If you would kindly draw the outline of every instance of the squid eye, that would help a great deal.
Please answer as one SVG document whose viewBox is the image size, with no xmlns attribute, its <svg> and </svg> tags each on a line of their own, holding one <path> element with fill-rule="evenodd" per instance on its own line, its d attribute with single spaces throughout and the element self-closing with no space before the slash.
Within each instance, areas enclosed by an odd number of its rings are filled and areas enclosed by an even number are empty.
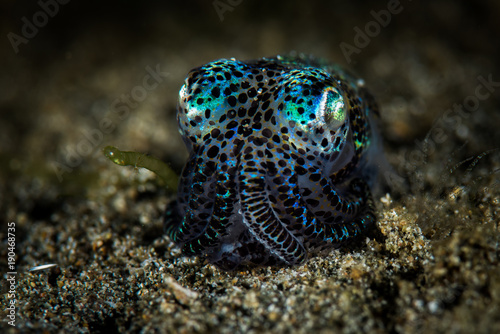
<svg viewBox="0 0 500 334">
<path fill-rule="evenodd" d="M 322 99 L 318 108 L 319 114 L 323 119 L 328 128 L 332 130 L 336 130 L 345 123 L 347 115 L 343 97 L 335 88 L 328 88 L 323 94 Z"/>
</svg>

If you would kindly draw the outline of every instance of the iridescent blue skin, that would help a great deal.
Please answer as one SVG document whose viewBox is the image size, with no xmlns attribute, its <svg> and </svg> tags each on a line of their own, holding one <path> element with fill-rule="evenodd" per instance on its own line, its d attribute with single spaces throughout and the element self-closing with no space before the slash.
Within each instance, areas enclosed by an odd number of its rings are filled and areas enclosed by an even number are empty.
<svg viewBox="0 0 500 334">
<path fill-rule="evenodd" d="M 335 248 L 372 226 L 375 220 L 374 207 L 370 188 L 377 173 L 376 156 L 382 154 L 373 127 L 378 112 L 371 96 L 358 80 L 351 77 L 337 67 L 305 57 L 277 57 L 245 62 L 221 59 L 192 70 L 188 75 L 180 91 L 177 115 L 179 130 L 191 155 L 182 173 L 177 201 L 168 208 L 165 221 L 165 230 L 169 237 L 182 248 L 183 254 L 202 256 L 223 269 L 232 270 L 248 265 L 296 265 L 304 262 L 309 256 Z"/>
</svg>

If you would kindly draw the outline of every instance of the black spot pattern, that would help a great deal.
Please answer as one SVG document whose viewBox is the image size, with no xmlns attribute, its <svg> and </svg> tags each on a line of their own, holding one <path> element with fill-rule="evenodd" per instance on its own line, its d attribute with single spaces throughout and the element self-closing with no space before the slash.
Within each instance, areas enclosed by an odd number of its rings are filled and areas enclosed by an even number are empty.
<svg viewBox="0 0 500 334">
<path fill-rule="evenodd" d="M 244 62 L 223 59 L 209 63 L 190 72 L 180 92 L 177 117 L 180 131 L 190 152 L 190 157 L 182 173 L 177 201 L 168 208 L 165 217 L 165 230 L 169 237 L 181 247 L 184 254 L 203 256 L 223 269 L 232 270 L 247 265 L 294 265 L 302 263 L 311 255 L 340 245 L 346 240 L 356 236 L 373 224 L 375 219 L 373 202 L 369 187 L 376 171 L 370 164 L 369 153 L 379 149 L 374 145 L 373 120 L 377 115 L 376 105 L 367 91 L 358 85 L 356 80 L 337 67 L 303 56 L 267 58 Z"/>
</svg>

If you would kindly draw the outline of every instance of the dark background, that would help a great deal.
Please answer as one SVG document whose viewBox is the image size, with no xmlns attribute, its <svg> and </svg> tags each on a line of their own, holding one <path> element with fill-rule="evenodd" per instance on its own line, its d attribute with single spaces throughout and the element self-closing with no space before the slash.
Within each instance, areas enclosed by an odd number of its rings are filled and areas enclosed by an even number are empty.
<svg viewBox="0 0 500 334">
<path fill-rule="evenodd" d="M 42 9 L 36 1 L 2 4 L 3 45 L 0 55 L 3 63 L 0 108 L 2 114 L 1 153 L 7 159 L 20 157 L 45 164 L 55 160 L 63 163 L 65 158 L 58 155 L 64 145 L 77 143 L 79 138 L 70 137 L 82 131 L 80 121 L 92 128 L 109 110 L 112 102 L 141 82 L 145 67 L 158 65 L 171 76 L 153 93 L 157 103 L 153 116 L 158 122 L 173 123 L 176 93 L 189 69 L 218 58 L 250 59 L 296 51 L 315 55 L 344 65 L 367 81 L 367 85 L 383 107 L 386 137 L 393 145 L 409 145 L 416 139 L 423 139 L 438 115 L 473 92 L 479 75 L 498 77 L 499 30 L 497 16 L 500 11 L 495 1 L 400 1 L 401 12 L 391 17 L 391 22 L 358 53 L 351 54 L 352 62 L 348 63 L 339 46 L 343 42 L 354 46 L 355 26 L 363 30 L 366 23 L 374 20 L 370 11 L 387 10 L 387 1 L 313 2 L 290 1 L 266 2 L 237 0 L 219 15 L 214 2 L 205 1 L 172 2 L 150 1 L 146 3 L 115 1 L 101 3 L 90 1 L 71 1 L 58 7 L 56 14 L 25 44 L 19 44 L 17 54 L 8 39 L 8 32 L 22 36 L 23 16 L 33 23 L 33 16 Z M 479 137 L 497 133 L 479 130 L 492 124 L 488 118 L 495 113 L 482 105 L 478 113 L 487 112 L 488 117 L 477 115 L 467 120 L 467 127 L 476 133 L 469 141 L 487 140 Z M 150 137 L 144 142 L 136 143 L 130 148 L 147 150 L 166 159 L 177 144 L 166 146 Z M 104 140 L 128 131 L 129 118 Z M 141 109 L 135 109 L 131 119 L 140 118 Z M 477 145 L 471 148 L 478 153 L 484 147 Z M 39 130 L 41 136 L 29 136 Z M 498 93 L 491 97 L 498 103 Z M 179 167 L 178 159 L 170 159 Z"/>
</svg>

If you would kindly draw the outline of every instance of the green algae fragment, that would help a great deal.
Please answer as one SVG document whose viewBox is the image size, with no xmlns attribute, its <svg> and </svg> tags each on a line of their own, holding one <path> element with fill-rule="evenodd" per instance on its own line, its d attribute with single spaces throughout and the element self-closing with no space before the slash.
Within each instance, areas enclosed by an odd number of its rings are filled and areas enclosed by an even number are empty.
<svg viewBox="0 0 500 334">
<path fill-rule="evenodd" d="M 178 175 L 164 162 L 156 158 L 146 154 L 128 151 L 122 151 L 113 146 L 106 146 L 103 150 L 103 154 L 114 163 L 121 166 L 132 166 L 145 168 L 153 172 L 162 178 L 168 188 L 175 192 L 177 191 Z"/>
</svg>

